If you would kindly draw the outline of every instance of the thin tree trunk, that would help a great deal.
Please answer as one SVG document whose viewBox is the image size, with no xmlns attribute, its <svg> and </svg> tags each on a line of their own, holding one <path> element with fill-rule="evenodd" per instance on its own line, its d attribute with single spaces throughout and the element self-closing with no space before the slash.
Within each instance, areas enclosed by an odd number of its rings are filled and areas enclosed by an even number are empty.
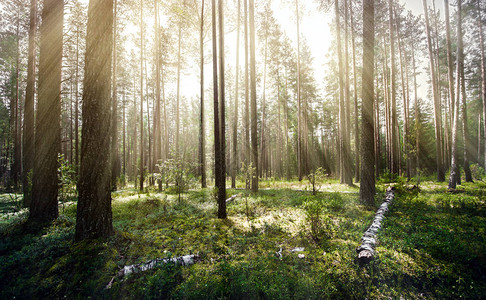
<svg viewBox="0 0 486 300">
<path fill-rule="evenodd" d="M 143 24 L 143 0 L 140 0 L 140 47 L 141 51 L 140 58 L 140 171 L 139 169 L 140 175 L 140 191 L 143 192 L 144 186 L 144 136 L 143 107 L 143 71 L 144 49 L 144 44 L 143 42 L 144 38 L 143 31 L 144 33 Z"/>
<path fill-rule="evenodd" d="M 158 164 L 161 158 L 161 152 L 162 142 L 161 133 L 162 135 L 161 127 L 160 104 L 161 99 L 160 78 L 161 67 L 160 46 L 160 31 L 158 1 L 153 2 L 155 6 L 154 10 L 155 18 L 155 47 L 156 51 L 155 58 L 155 101 L 153 129 L 154 138 L 153 157 L 153 161 L 152 166 Z M 159 189 L 161 189 L 161 180 L 158 180 Z"/>
<path fill-rule="evenodd" d="M 252 191 L 257 193 L 258 189 L 258 152 L 257 129 L 257 118 L 256 95 L 256 77 L 255 54 L 255 37 L 254 4 L 254 0 L 250 0 L 249 3 L 250 42 L 250 73 L 251 95 L 251 133 L 252 165 L 255 170 L 254 176 L 252 178 Z"/>
<path fill-rule="evenodd" d="M 483 129 L 484 133 L 483 135 L 486 139 L 486 62 L 484 46 L 484 38 L 482 22 L 480 2 L 481 1 L 477 0 L 478 12 L 478 22 L 480 42 L 481 67 L 482 96 L 483 112 Z M 484 167 L 486 170 L 486 141 L 484 144 Z"/>
<path fill-rule="evenodd" d="M 219 78 L 220 82 L 219 109 L 219 123 L 220 127 L 219 130 L 220 138 L 219 142 L 221 143 L 219 156 L 220 162 L 220 185 L 218 188 L 218 218 L 223 219 L 227 218 L 226 211 L 226 160 L 225 153 L 226 149 L 225 126 L 225 85 L 224 70 L 225 66 L 224 53 L 224 29 L 223 0 L 219 0 L 218 5 L 219 29 L 219 68 L 220 74 Z"/>
<path fill-rule="evenodd" d="M 234 188 L 236 187 L 236 182 L 237 164 L 238 166 L 237 159 L 237 143 L 238 145 L 237 136 L 238 114 L 239 85 L 239 55 L 240 33 L 240 0 L 238 0 L 237 10 L 238 8 L 237 17 L 237 30 L 236 53 L 236 65 L 235 88 L 235 101 L 233 125 L 233 147 L 232 176 L 231 187 Z"/>
<path fill-rule="evenodd" d="M 113 16 L 113 55 L 112 88 L 112 101 L 111 134 L 111 177 L 112 191 L 116 190 L 117 186 L 117 179 L 119 176 L 119 170 L 118 135 L 118 117 L 117 84 L 117 18 L 117 0 L 113 0 L 114 11 Z"/>
<path fill-rule="evenodd" d="M 465 178 L 465 182 L 472 182 L 472 176 L 469 164 L 470 150 L 470 136 L 468 127 L 467 102 L 465 87 L 464 64 L 463 59 L 464 61 L 464 55 L 465 54 L 461 53 L 461 60 L 462 60 L 461 65 L 460 75 L 461 79 L 461 87 L 462 109 L 462 118 L 463 140 L 464 145 L 463 150 L 463 158 Z M 462 39 L 462 31 L 461 33 L 459 38 Z M 461 48 L 461 52 L 464 50 Z M 462 40 L 461 43 L 462 46 Z"/>
<path fill-rule="evenodd" d="M 182 16 L 181 16 L 179 21 L 178 38 L 178 47 L 177 70 L 177 80 L 176 103 L 176 121 L 175 144 L 175 155 L 177 159 L 179 159 L 180 133 L 180 82 L 181 60 L 181 46 L 182 40 L 181 42 L 182 36 Z"/>
<path fill-rule="evenodd" d="M 296 87 L 297 91 L 297 107 L 298 112 L 297 120 L 298 118 L 297 141 L 297 162 L 298 176 L 298 180 L 301 181 L 303 177 L 302 154 L 302 108 L 300 88 L 300 34 L 299 25 L 300 21 L 299 19 L 298 0 L 295 0 L 296 10 L 296 17 L 297 39 L 297 83 Z"/>
<path fill-rule="evenodd" d="M 399 159 L 400 154 L 399 151 L 398 126 L 397 118 L 396 95 L 396 74 L 395 51 L 395 43 L 393 21 L 393 0 L 388 0 L 389 12 L 389 21 L 390 55 L 390 93 L 391 97 L 390 100 L 391 122 L 390 130 L 391 138 L 390 144 L 391 148 L 391 173 L 397 175 L 398 175 L 400 170 Z"/>
<path fill-rule="evenodd" d="M 247 0 L 244 0 L 244 37 L 245 59 L 245 108 L 244 125 L 245 141 L 244 145 L 245 153 L 245 167 L 248 168 L 251 162 L 250 141 L 250 119 L 249 96 L 249 56 L 248 51 L 249 47 L 248 36 L 248 5 Z M 250 186 L 246 186 L 246 189 L 250 189 Z"/>
<path fill-rule="evenodd" d="M 219 155 L 221 146 L 219 129 L 220 131 L 219 118 L 219 101 L 218 97 L 219 93 L 218 86 L 218 71 L 217 48 L 217 41 L 216 8 L 216 0 L 212 0 L 212 34 L 213 68 L 213 98 L 214 120 L 214 167 L 215 187 L 218 188 L 220 187 L 221 175 L 221 161 Z"/>
<path fill-rule="evenodd" d="M 203 46 L 204 16 L 204 0 L 202 0 L 201 9 L 200 39 L 200 93 L 200 119 L 199 154 L 200 152 L 199 158 L 201 178 L 201 187 L 205 189 L 207 185 L 206 180 L 205 143 L 205 134 L 204 101 L 204 50 Z"/>
<path fill-rule="evenodd" d="M 360 182 L 360 161 L 359 148 L 360 150 L 359 143 L 359 133 L 358 110 L 358 92 L 357 79 L 356 56 L 355 36 L 354 23 L 353 11 L 352 4 L 352 0 L 349 5 L 350 15 L 351 28 L 352 46 L 353 73 L 353 83 L 354 99 L 355 127 L 355 164 L 356 162 L 355 171 L 355 178 L 356 182 Z"/>
</svg>

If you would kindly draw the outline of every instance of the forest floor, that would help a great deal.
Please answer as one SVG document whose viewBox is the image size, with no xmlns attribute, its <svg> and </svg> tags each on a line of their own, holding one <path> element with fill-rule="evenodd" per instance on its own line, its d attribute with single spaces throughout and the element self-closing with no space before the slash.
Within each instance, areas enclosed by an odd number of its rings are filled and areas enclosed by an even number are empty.
<svg viewBox="0 0 486 300">
<path fill-rule="evenodd" d="M 228 190 L 228 195 L 239 194 L 236 199 L 228 203 L 228 220 L 216 219 L 216 206 L 212 189 L 190 191 L 179 201 L 176 194 L 153 191 L 140 193 L 133 189 L 125 189 L 113 193 L 113 223 L 116 234 L 107 240 L 97 240 L 77 243 L 73 241 L 76 210 L 75 202 L 65 202 L 60 207 L 60 217 L 48 227 L 32 233 L 25 224 L 27 212 L 19 209 L 19 196 L 0 194 L 0 298 L 144 298 L 262 298 L 279 299 L 302 298 L 362 299 L 367 298 L 483 298 L 486 294 L 486 182 L 462 184 L 460 193 L 447 193 L 445 183 L 421 182 L 421 192 L 408 190 L 403 181 L 397 184 L 397 194 L 379 232 L 375 258 L 369 265 L 358 265 L 356 251 L 363 233 L 371 224 L 376 210 L 383 200 L 386 184 L 379 183 L 375 207 L 365 207 L 359 203 L 358 187 L 347 187 L 331 181 L 323 185 L 316 196 L 305 190 L 309 186 L 275 181 L 265 181 L 259 194 L 252 194 L 243 190 Z M 111 289 L 105 287 L 123 266 L 160 258 L 174 257 L 196 253 L 201 259 L 192 266 L 163 265 L 151 270 L 114 279 Z"/>
</svg>

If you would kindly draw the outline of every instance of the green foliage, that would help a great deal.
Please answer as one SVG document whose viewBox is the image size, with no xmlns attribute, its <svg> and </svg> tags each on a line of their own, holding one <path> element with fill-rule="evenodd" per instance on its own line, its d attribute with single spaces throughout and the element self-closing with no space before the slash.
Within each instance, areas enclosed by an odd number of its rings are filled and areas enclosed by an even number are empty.
<svg viewBox="0 0 486 300">
<path fill-rule="evenodd" d="M 484 169 L 481 165 L 477 164 L 472 164 L 470 167 L 472 176 L 474 180 L 479 180 L 483 181 L 486 176 L 486 173 Z"/>
<path fill-rule="evenodd" d="M 312 194 L 315 196 L 319 190 L 322 182 L 323 182 L 327 175 L 322 167 L 318 167 L 317 169 L 311 171 L 307 176 L 307 178 L 312 188 Z"/>
<path fill-rule="evenodd" d="M 309 197 L 304 203 L 305 216 L 306 226 L 310 230 L 310 235 L 314 241 L 318 242 L 323 240 L 327 240 L 333 237 L 335 232 L 334 231 L 333 224 L 331 219 L 324 209 L 323 200 L 317 197 Z"/>
<path fill-rule="evenodd" d="M 71 164 L 65 159 L 63 154 L 59 154 L 58 157 L 59 169 L 58 167 L 59 189 L 59 201 L 63 203 L 71 199 L 76 198 L 77 192 L 76 184 L 77 182 L 77 178 L 74 164 Z"/>
<path fill-rule="evenodd" d="M 378 234 L 377 254 L 374 261 L 362 268 L 356 262 L 356 249 L 363 233 L 372 222 L 375 212 L 360 205 L 358 194 L 351 189 L 341 192 L 320 192 L 315 196 L 289 189 L 270 189 L 254 194 L 246 192 L 228 205 L 228 220 L 222 221 L 215 217 L 216 206 L 210 189 L 188 191 L 185 201 L 179 203 L 177 195 L 155 192 L 140 194 L 135 190 L 124 190 L 113 193 L 113 221 L 116 234 L 109 239 L 78 243 L 73 242 L 76 213 L 76 205 L 67 206 L 58 219 L 45 229 L 28 229 L 25 214 L 11 214 L 13 204 L 6 194 L 0 197 L 2 212 L 0 227 L 0 298 L 91 298 L 170 299 L 232 298 L 309 299 L 459 298 L 482 298 L 486 290 L 483 272 L 486 267 L 486 241 L 483 234 L 486 229 L 486 183 L 463 184 L 464 193 L 446 193 L 446 184 L 423 182 L 419 191 L 410 191 L 406 185 L 396 187 L 398 195 L 391 205 Z M 141 273 L 115 279 L 111 289 L 104 288 L 123 266 L 147 261 L 151 259 L 191 254 L 198 254 L 202 260 L 189 268 L 169 264 Z M 331 184 L 325 190 L 342 190 L 340 184 Z M 290 252 L 296 247 L 303 247 L 304 251 Z"/>
<path fill-rule="evenodd" d="M 187 191 L 191 187 L 196 185 L 196 179 L 191 172 L 191 168 L 196 167 L 195 163 L 186 162 L 182 159 L 171 158 L 164 161 L 156 165 L 159 169 L 159 173 L 155 175 L 156 179 L 165 182 L 167 188 L 169 184 L 173 184 L 175 191 L 178 195 L 179 202 L 181 200 L 181 194 Z"/>
<path fill-rule="evenodd" d="M 239 172 L 241 177 L 243 182 L 244 180 L 246 189 L 249 190 L 251 187 L 252 178 L 255 176 L 256 172 L 256 167 L 253 166 L 252 163 L 251 163 L 247 165 L 243 162 L 241 164 L 240 172 Z"/>
</svg>

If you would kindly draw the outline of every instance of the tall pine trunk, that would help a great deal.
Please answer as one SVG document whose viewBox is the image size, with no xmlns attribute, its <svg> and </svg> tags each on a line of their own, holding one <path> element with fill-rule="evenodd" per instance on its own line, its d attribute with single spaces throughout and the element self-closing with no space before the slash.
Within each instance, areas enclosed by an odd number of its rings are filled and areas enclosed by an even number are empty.
<svg viewBox="0 0 486 300">
<path fill-rule="evenodd" d="M 486 140 L 486 63 L 485 58 L 484 41 L 484 37 L 482 21 L 480 1 L 477 0 L 478 16 L 478 22 L 480 41 L 481 68 L 482 98 L 483 110 L 483 121 L 484 125 L 483 129 L 484 133 L 483 135 Z M 486 170 L 486 141 L 484 144 L 484 164 L 483 166 Z M 480 126 L 480 124 L 477 125 Z"/>
<path fill-rule="evenodd" d="M 374 205 L 375 185 L 375 176 L 374 172 L 375 165 L 374 153 L 375 155 L 374 142 L 373 112 L 374 102 L 374 0 L 363 0 L 363 64 L 362 87 L 362 122 L 361 145 L 361 173 L 360 196 L 361 202 L 371 205 Z"/>
<path fill-rule="evenodd" d="M 41 37 L 40 42 L 39 73 L 38 92 L 39 90 L 36 119 L 35 152 L 32 198 L 29 219 L 36 222 L 50 221 L 58 217 L 58 203 L 57 199 L 58 193 L 58 154 L 60 150 L 61 142 L 60 138 L 61 132 L 60 122 L 61 104 L 61 76 L 63 32 L 63 18 L 64 2 L 60 0 L 45 0 L 42 15 L 42 24 L 40 30 Z"/>
<path fill-rule="evenodd" d="M 239 89 L 239 61 L 240 27 L 240 0 L 238 0 L 237 9 L 238 10 L 237 15 L 237 30 L 236 53 L 236 64 L 235 87 L 235 104 L 234 108 L 233 129 L 233 145 L 232 152 L 233 150 L 232 161 L 232 172 L 231 187 L 234 188 L 236 187 L 236 176 L 238 163 L 237 154 L 237 147 L 238 143 L 237 139 L 238 111 Z"/>
<path fill-rule="evenodd" d="M 207 185 L 206 180 L 205 143 L 205 124 L 204 101 L 204 43 L 203 39 L 204 29 L 204 0 L 202 0 L 201 9 L 200 39 L 200 121 L 199 144 L 199 157 L 201 180 L 201 187 L 205 189 Z"/>
<path fill-rule="evenodd" d="M 249 0 L 249 22 L 250 28 L 249 32 L 250 38 L 250 73 L 251 95 L 251 145 L 252 167 L 255 168 L 255 171 L 252 178 L 252 191 L 257 193 L 258 189 L 258 151 L 257 128 L 257 118 L 256 95 L 256 76 L 255 53 L 255 28 L 254 5 L 254 0 Z"/>
<path fill-rule="evenodd" d="M 111 203 L 110 133 L 107 129 L 110 125 L 111 108 L 110 97 L 111 66 L 112 50 L 113 0 L 90 0 L 88 11 L 88 20 L 85 62 L 85 72 L 83 96 L 82 152 L 79 187 L 79 198 L 77 208 L 75 239 L 79 240 L 91 238 L 106 237 L 113 234 Z"/>
</svg>

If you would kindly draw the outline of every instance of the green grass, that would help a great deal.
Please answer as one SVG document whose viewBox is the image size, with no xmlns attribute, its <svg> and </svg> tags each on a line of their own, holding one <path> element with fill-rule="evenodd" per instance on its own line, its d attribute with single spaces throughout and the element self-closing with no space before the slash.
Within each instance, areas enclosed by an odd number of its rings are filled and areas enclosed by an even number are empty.
<svg viewBox="0 0 486 300">
<path fill-rule="evenodd" d="M 0 197 L 0 298 L 101 298 L 266 298 L 277 299 L 300 298 L 360 299 L 367 298 L 482 298 L 486 293 L 486 224 L 485 205 L 486 183 L 463 184 L 464 193 L 446 194 L 446 185 L 423 181 L 420 194 L 409 193 L 403 186 L 385 219 L 383 229 L 378 233 L 377 258 L 367 266 L 361 267 L 357 264 L 355 250 L 363 233 L 371 223 L 376 209 L 362 206 L 358 200 L 358 187 L 343 186 L 331 181 L 323 186 L 316 197 L 309 192 L 291 190 L 306 188 L 307 184 L 268 181 L 261 185 L 266 188 L 255 195 L 243 190 L 228 190 L 228 195 L 239 194 L 236 200 L 228 204 L 228 219 L 223 221 L 216 218 L 216 206 L 211 189 L 193 190 L 184 195 L 181 203 L 173 193 L 165 194 L 154 190 L 140 195 L 134 188 L 113 192 L 113 222 L 116 233 L 111 239 L 73 243 L 76 205 L 65 205 L 58 220 L 45 229 L 35 231 L 25 225 L 26 213 L 11 214 L 10 206 L 15 204 L 6 197 Z M 122 266 L 159 258 L 178 256 L 192 253 L 200 255 L 201 261 L 190 267 L 169 265 L 114 281 L 111 289 L 104 288 Z M 312 215 L 317 213 L 318 231 L 311 232 Z M 378 204 L 382 202 L 384 186 L 379 186 Z M 304 252 L 292 253 L 293 247 L 304 247 Z M 281 247 L 283 255 L 281 260 L 275 254 Z"/>
</svg>

